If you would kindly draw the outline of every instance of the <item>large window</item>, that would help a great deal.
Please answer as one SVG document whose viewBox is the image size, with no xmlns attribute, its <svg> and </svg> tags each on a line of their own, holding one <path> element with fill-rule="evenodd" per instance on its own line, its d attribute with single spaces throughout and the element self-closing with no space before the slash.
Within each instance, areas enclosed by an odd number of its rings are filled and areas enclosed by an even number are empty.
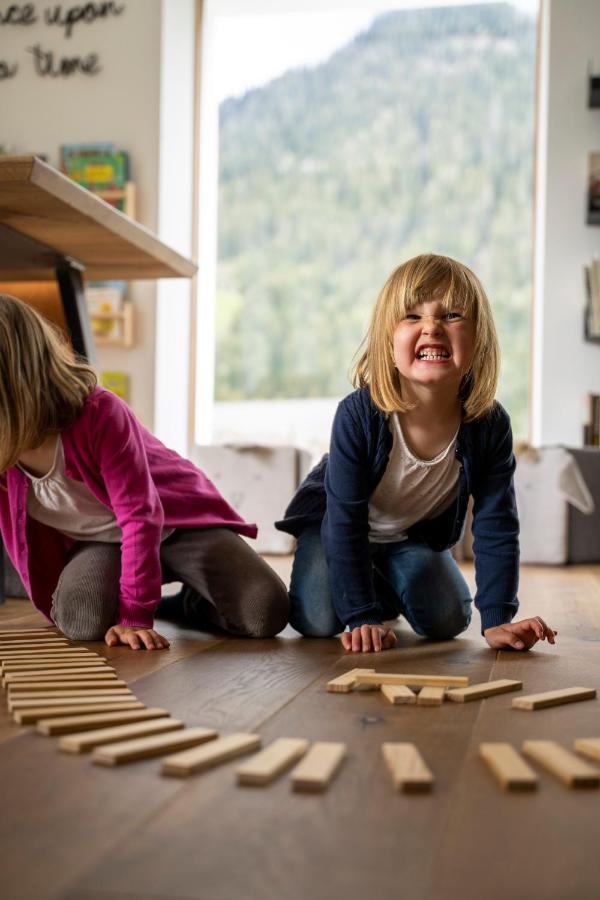
<svg viewBox="0 0 600 900">
<path fill-rule="evenodd" d="M 488 4 L 375 10 L 372 3 L 349 12 L 219 16 L 215 1 L 213 72 L 218 101 L 218 227 L 215 315 L 214 436 L 217 440 L 292 441 L 303 443 L 327 442 L 330 413 L 338 399 L 352 389 L 347 375 L 378 291 L 390 271 L 403 260 L 424 250 L 449 254 L 470 265 L 483 281 L 492 301 L 504 353 L 500 399 L 510 409 L 516 434 L 527 432 L 532 235 L 532 179 L 536 20 L 531 4 Z"/>
</svg>

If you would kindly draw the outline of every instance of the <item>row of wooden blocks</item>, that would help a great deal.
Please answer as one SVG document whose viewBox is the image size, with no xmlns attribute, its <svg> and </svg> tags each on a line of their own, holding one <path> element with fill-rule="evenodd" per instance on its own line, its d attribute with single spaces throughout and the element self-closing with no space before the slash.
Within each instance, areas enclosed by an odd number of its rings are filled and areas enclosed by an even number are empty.
<svg viewBox="0 0 600 900">
<path fill-rule="evenodd" d="M 522 689 L 523 683 L 517 680 L 503 679 L 470 685 L 468 676 L 433 675 L 396 673 L 378 673 L 371 669 L 355 668 L 328 682 L 327 691 L 337 693 L 347 693 L 357 690 L 380 690 L 389 702 L 396 705 L 439 706 L 446 700 L 463 703 Z M 523 710 L 535 710 L 580 701 L 594 699 L 596 695 L 596 688 L 571 687 L 518 697 L 512 700 L 512 708 Z"/>
<path fill-rule="evenodd" d="M 200 772 L 261 748 L 261 739 L 257 734 L 237 733 L 221 736 L 213 729 L 201 727 L 186 728 L 183 722 L 171 718 L 167 709 L 147 708 L 137 699 L 104 658 L 84 648 L 70 647 L 68 641 L 47 630 L 0 632 L 0 662 L 2 681 L 8 692 L 8 709 L 19 724 L 36 724 L 39 733 L 49 736 L 59 736 L 59 750 L 69 753 L 92 752 L 92 761 L 98 765 L 113 766 L 163 755 L 161 774 L 180 777 Z M 296 763 L 290 777 L 294 791 L 318 792 L 326 789 L 346 754 L 345 744 L 333 742 L 313 742 L 297 738 L 279 738 L 236 769 L 239 784 L 266 785 Z"/>
</svg>

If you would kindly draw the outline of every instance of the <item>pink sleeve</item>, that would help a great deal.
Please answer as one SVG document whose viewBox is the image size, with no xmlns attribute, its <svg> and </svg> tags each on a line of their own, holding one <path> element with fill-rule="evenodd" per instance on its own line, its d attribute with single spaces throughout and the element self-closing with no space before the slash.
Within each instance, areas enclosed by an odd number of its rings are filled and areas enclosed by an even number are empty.
<svg viewBox="0 0 600 900">
<path fill-rule="evenodd" d="M 164 516 L 160 499 L 150 473 L 141 431 L 136 418 L 126 405 L 111 395 L 105 393 L 102 405 L 108 401 L 108 407 L 95 417 L 92 441 L 110 504 L 122 532 L 120 599 L 117 623 L 125 626 L 152 627 L 154 610 L 160 599 L 161 579 L 160 546 Z"/>
</svg>

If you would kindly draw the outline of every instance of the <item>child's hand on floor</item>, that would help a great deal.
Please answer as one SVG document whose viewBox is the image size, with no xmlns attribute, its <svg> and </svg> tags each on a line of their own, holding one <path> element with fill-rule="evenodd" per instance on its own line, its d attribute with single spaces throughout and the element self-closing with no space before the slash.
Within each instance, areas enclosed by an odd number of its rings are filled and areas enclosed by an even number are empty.
<svg viewBox="0 0 600 900">
<path fill-rule="evenodd" d="M 557 632 L 549 627 L 541 617 L 537 616 L 516 622 L 510 623 L 489 628 L 484 631 L 484 636 L 489 646 L 495 649 L 503 649 L 528 650 L 538 641 L 547 639 L 550 644 L 555 644 L 555 636 Z"/>
<path fill-rule="evenodd" d="M 341 641 L 345 650 L 355 652 L 376 652 L 392 648 L 396 643 L 396 636 L 393 630 L 380 625 L 364 625 L 355 628 L 351 631 L 344 632 L 341 636 Z"/>
<path fill-rule="evenodd" d="M 105 642 L 108 646 L 125 645 L 135 650 L 141 649 L 143 647 L 148 650 L 161 649 L 165 649 L 169 648 L 169 641 L 153 629 L 149 629 L 116 625 L 108 629 L 105 636 Z"/>
</svg>

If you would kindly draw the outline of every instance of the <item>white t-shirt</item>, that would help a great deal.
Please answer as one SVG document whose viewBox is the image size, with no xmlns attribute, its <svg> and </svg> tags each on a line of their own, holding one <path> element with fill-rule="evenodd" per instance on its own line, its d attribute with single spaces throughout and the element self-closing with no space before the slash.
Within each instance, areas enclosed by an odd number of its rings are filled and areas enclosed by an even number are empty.
<svg viewBox="0 0 600 900">
<path fill-rule="evenodd" d="M 457 432 L 448 446 L 432 460 L 424 460 L 416 457 L 409 448 L 403 436 L 398 413 L 392 413 L 389 418 L 389 427 L 393 437 L 393 444 L 387 467 L 369 502 L 369 540 L 373 543 L 388 543 L 406 540 L 408 527 L 419 521 L 434 518 L 450 506 L 457 494 L 460 464 L 455 454 Z"/>
<path fill-rule="evenodd" d="M 27 511 L 29 516 L 77 541 L 95 541 L 121 544 L 122 533 L 112 510 L 100 502 L 82 482 L 68 478 L 65 474 L 64 452 L 61 440 L 58 436 L 53 464 L 50 470 L 46 475 L 39 477 L 34 476 L 21 466 L 18 467 L 26 474 L 30 482 L 30 488 L 27 499 Z M 172 534 L 174 529 L 163 529 L 162 540 Z"/>
</svg>

